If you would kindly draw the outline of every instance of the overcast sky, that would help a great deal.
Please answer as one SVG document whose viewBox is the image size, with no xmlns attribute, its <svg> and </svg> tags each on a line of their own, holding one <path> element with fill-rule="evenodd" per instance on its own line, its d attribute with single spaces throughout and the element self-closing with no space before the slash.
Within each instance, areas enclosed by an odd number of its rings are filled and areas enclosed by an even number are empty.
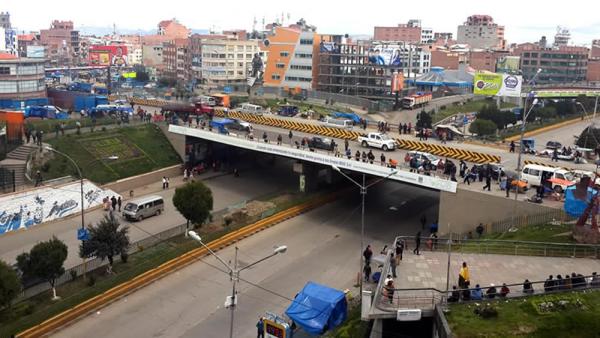
<svg viewBox="0 0 600 338">
<path fill-rule="evenodd" d="M 594 1 L 573 1 L 573 8 L 566 8 L 549 1 L 533 0 L 476 1 L 470 0 L 431 0 L 423 2 L 387 1 L 347 1 L 308 0 L 298 1 L 266 0 L 261 1 L 235 0 L 224 1 L 206 0 L 170 0 L 166 1 L 148 0 L 102 0 L 98 1 L 36 0 L 1 0 L 0 11 L 10 11 L 12 24 L 20 30 L 37 30 L 49 27 L 51 19 L 72 20 L 76 26 L 115 26 L 119 28 L 153 30 L 160 20 L 175 18 L 190 28 L 201 29 L 251 29 L 255 16 L 260 28 L 263 16 L 268 24 L 284 14 L 285 23 L 294 22 L 301 18 L 316 26 L 319 33 L 373 34 L 373 25 L 393 26 L 411 19 L 421 19 L 424 27 L 430 27 L 439 32 L 452 32 L 456 36 L 457 26 L 466 20 L 467 16 L 474 14 L 490 14 L 498 24 L 506 26 L 506 37 L 509 42 L 537 41 L 543 34 L 552 42 L 557 24 L 570 29 L 574 43 L 590 45 L 593 38 L 600 38 L 600 17 L 598 13 L 599 4 Z"/>
</svg>

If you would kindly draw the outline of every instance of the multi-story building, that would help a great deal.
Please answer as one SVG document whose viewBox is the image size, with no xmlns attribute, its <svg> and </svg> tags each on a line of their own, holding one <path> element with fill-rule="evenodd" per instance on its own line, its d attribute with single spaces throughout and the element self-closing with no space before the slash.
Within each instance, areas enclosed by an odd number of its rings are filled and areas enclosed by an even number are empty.
<svg viewBox="0 0 600 338">
<path fill-rule="evenodd" d="M 458 70 L 460 63 L 460 53 L 455 51 L 441 50 L 431 50 L 431 67 L 440 67 L 444 69 L 453 70 Z"/>
<path fill-rule="evenodd" d="M 469 66 L 475 70 L 479 71 L 483 71 L 496 72 L 496 68 L 497 62 L 502 56 L 508 55 L 508 52 L 501 51 L 479 50 L 471 50 L 469 54 Z"/>
<path fill-rule="evenodd" d="M 7 29 L 11 28 L 10 16 L 9 12 L 0 12 L 0 27 L 3 28 Z"/>
<path fill-rule="evenodd" d="M 21 57 L 26 57 L 27 55 L 27 48 L 30 46 L 34 46 L 38 45 L 39 41 L 38 41 L 36 36 L 37 35 L 29 33 L 31 34 L 21 34 L 17 35 L 18 45 L 18 55 Z"/>
<path fill-rule="evenodd" d="M 28 105 L 38 104 L 40 99 L 43 105 L 47 96 L 46 92 L 44 59 L 36 59 L 20 58 L 14 55 L 5 53 L 0 53 L 0 102 L 4 108 L 23 108 Z"/>
<path fill-rule="evenodd" d="M 344 41 L 343 36 L 334 36 L 330 41 L 323 41 L 325 48 L 320 48 L 318 70 L 318 80 L 317 89 L 321 91 L 354 95 L 375 99 L 393 99 L 392 87 L 392 78 L 398 73 L 404 74 L 406 78 L 415 76 L 429 71 L 431 66 L 431 52 L 419 46 L 409 45 L 396 42 L 381 42 L 357 43 Z"/>
<path fill-rule="evenodd" d="M 490 49 L 505 49 L 506 42 L 504 38 L 504 27 L 494 23 L 493 18 L 488 15 L 473 15 L 468 17 L 466 22 L 458 27 L 457 41 L 461 44 L 468 44 L 471 48 Z"/>
<path fill-rule="evenodd" d="M 434 33 L 432 28 L 421 28 L 421 43 L 426 44 L 431 42 L 434 41 Z"/>
<path fill-rule="evenodd" d="M 191 34 L 191 30 L 177 21 L 175 18 L 171 20 L 164 20 L 158 23 L 158 27 L 157 34 L 163 36 L 171 38 L 181 38 L 179 39 L 187 38 Z"/>
<path fill-rule="evenodd" d="M 600 39 L 595 39 L 593 40 L 592 41 L 592 45 L 590 54 L 590 58 L 593 59 L 599 59 L 600 57 Z"/>
<path fill-rule="evenodd" d="M 558 48 L 540 48 L 535 44 L 525 44 L 517 46 L 513 54 L 521 57 L 521 70 L 525 79 L 531 78 L 536 73 L 538 69 L 542 69 L 536 80 L 539 83 L 564 83 L 585 81 L 588 69 L 588 63 L 589 49 L 585 47 L 566 46 L 562 46 Z"/>
<path fill-rule="evenodd" d="M 321 36 L 316 33 L 314 27 L 303 24 L 286 27 L 277 26 L 269 33 L 261 46 L 262 50 L 266 53 L 267 61 L 264 71 L 264 86 L 280 86 L 292 88 L 309 89 L 314 88 L 316 75 L 316 61 L 321 40 Z"/>
<path fill-rule="evenodd" d="M 4 28 L 0 27 L 0 52 L 9 53 L 9 54 L 18 55 L 18 42 L 17 33 L 15 29 L 9 28 Z"/>
<path fill-rule="evenodd" d="M 163 62 L 164 67 L 160 73 L 162 78 L 172 79 L 177 81 L 179 83 L 185 83 L 189 78 L 189 66 L 188 62 L 189 44 L 189 39 L 175 39 L 171 41 L 163 43 Z"/>
<path fill-rule="evenodd" d="M 224 34 L 194 34 L 190 36 L 189 41 L 189 58 L 188 62 L 190 66 L 190 70 L 189 74 L 191 82 L 195 84 L 199 84 L 203 82 L 202 73 L 202 52 L 203 40 L 218 40 L 227 39 L 229 36 Z M 241 33 L 239 36 L 237 32 L 235 35 L 231 34 L 232 38 L 234 36 L 240 40 L 246 40 L 241 38 Z M 232 32 L 226 32 L 229 33 L 234 33 Z"/>
<path fill-rule="evenodd" d="M 399 24 L 395 27 L 384 27 L 378 26 L 374 27 L 374 40 L 379 41 L 401 41 L 403 42 L 417 44 L 422 42 L 422 29 L 419 20 L 411 20 L 406 24 Z"/>
<path fill-rule="evenodd" d="M 79 32 L 74 29 L 72 21 L 62 21 L 54 20 L 49 29 L 44 29 L 40 31 L 40 44 L 46 47 L 48 57 L 51 63 L 63 65 L 71 64 L 79 58 L 80 49 Z"/>
<path fill-rule="evenodd" d="M 442 39 L 443 40 L 452 40 L 453 38 L 453 33 L 445 32 L 435 32 L 434 35 L 434 40 Z"/>
<path fill-rule="evenodd" d="M 246 82 L 250 71 L 252 67 L 252 60 L 255 54 L 261 54 L 258 40 L 251 40 L 243 41 L 235 39 L 204 39 L 200 41 L 202 45 L 201 71 L 202 81 L 208 84 L 216 85 L 229 84 L 233 83 L 238 84 Z"/>
<path fill-rule="evenodd" d="M 586 81 L 597 83 L 600 83 L 600 59 L 590 59 L 588 62 L 588 66 L 586 76 Z"/>
</svg>

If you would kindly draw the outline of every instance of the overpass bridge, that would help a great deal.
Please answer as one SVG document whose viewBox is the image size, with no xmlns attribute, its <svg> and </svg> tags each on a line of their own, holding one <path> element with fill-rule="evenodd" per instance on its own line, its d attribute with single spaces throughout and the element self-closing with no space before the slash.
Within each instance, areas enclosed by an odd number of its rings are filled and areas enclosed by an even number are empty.
<svg viewBox="0 0 600 338">
<path fill-rule="evenodd" d="M 457 183 L 446 179 L 410 172 L 402 168 L 390 168 L 379 164 L 379 162 L 370 163 L 335 156 L 330 152 L 317 152 L 306 149 L 299 149 L 287 144 L 277 144 L 264 142 L 258 139 L 249 139 L 245 136 L 237 134 L 221 134 L 217 132 L 204 129 L 171 124 L 168 132 L 185 136 L 187 138 L 195 138 L 261 153 L 294 159 L 310 165 L 331 170 L 341 169 L 378 177 L 384 177 L 388 179 L 421 187 L 451 193 L 456 193 Z"/>
</svg>

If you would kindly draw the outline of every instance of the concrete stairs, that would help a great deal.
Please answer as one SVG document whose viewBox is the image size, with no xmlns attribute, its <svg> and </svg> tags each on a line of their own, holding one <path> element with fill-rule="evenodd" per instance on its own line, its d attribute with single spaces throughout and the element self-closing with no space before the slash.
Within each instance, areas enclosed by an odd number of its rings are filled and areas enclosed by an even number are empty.
<svg viewBox="0 0 600 338">
<path fill-rule="evenodd" d="M 29 183 L 25 175 L 26 171 L 26 166 L 27 160 L 31 152 L 35 151 L 39 148 L 32 144 L 24 144 L 15 149 L 6 155 L 6 159 L 0 161 L 0 167 L 9 171 L 14 171 L 15 179 L 15 187 L 17 190 L 25 185 Z M 12 187 L 5 188 L 5 192 L 12 191 Z"/>
</svg>

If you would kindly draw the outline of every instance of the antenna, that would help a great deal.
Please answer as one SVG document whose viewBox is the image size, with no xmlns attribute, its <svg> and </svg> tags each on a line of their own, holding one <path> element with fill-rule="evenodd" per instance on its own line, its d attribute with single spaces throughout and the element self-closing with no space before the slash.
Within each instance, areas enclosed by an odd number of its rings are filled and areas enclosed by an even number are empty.
<svg viewBox="0 0 600 338">
<path fill-rule="evenodd" d="M 253 22 L 252 31 L 256 31 L 256 25 L 257 23 L 256 16 L 253 17 Z"/>
</svg>

